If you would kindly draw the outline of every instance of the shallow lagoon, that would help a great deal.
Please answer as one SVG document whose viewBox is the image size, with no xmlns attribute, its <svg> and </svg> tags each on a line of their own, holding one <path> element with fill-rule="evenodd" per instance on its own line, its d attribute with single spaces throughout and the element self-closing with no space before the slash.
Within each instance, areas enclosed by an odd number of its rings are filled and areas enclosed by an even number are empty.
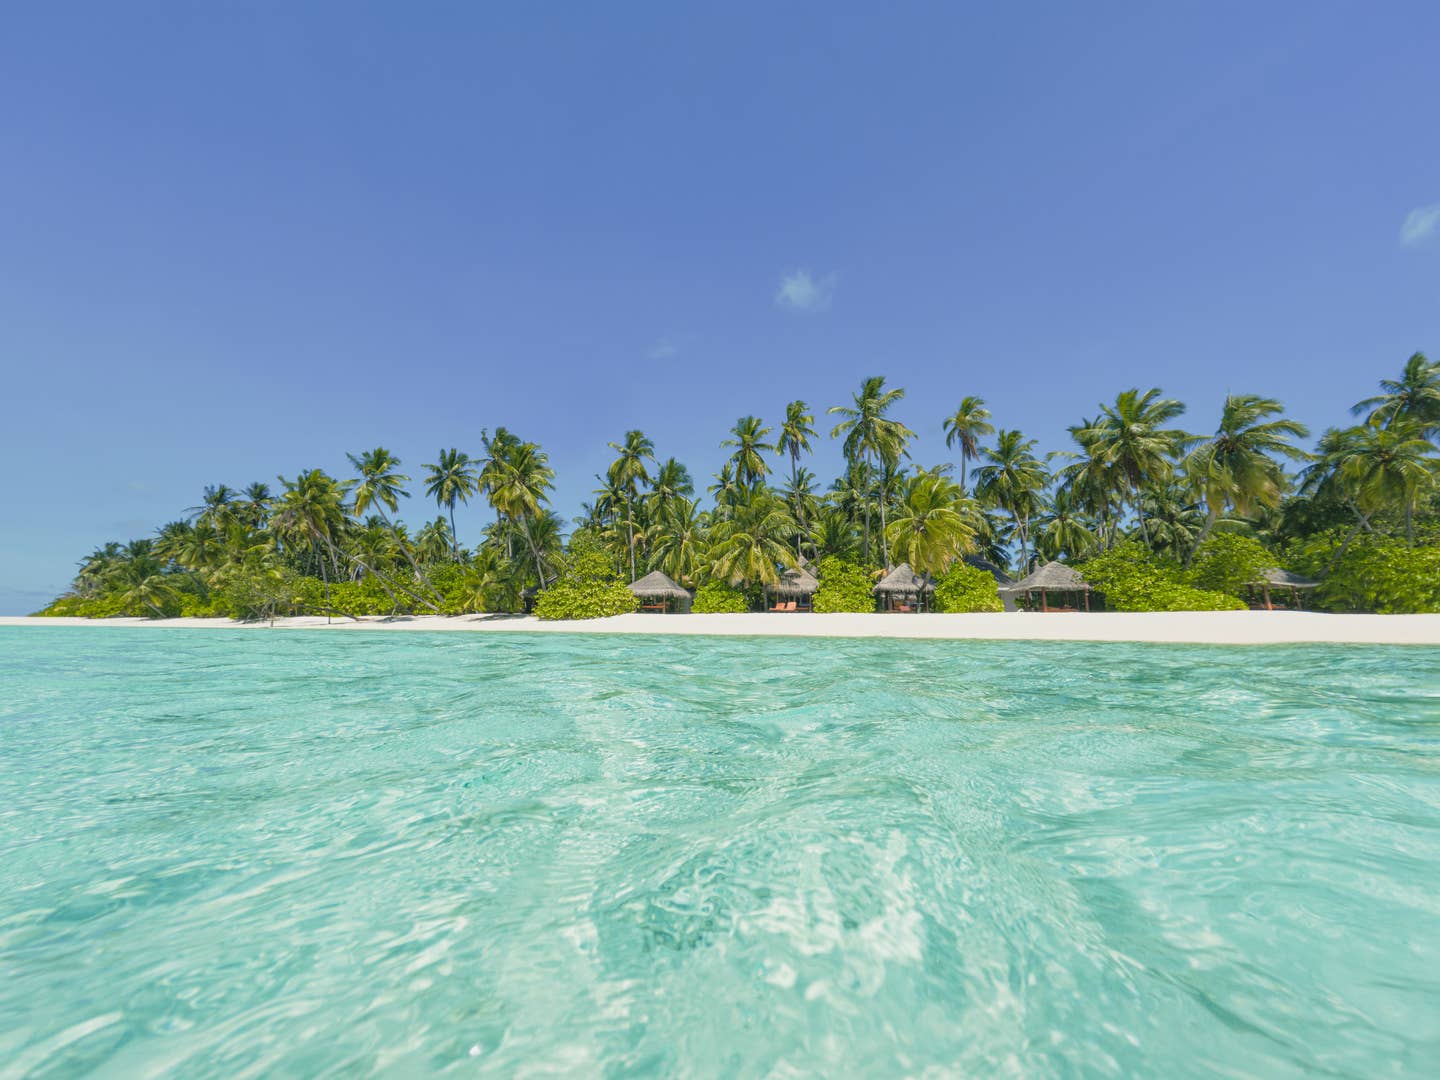
<svg viewBox="0 0 1440 1080">
<path fill-rule="evenodd" d="M 1433 1075 L 1440 1061 L 1440 649 L 1312 646 L 1237 648 L 1003 642 L 235 632 L 0 627 L 0 1075 L 165 1074 L 196 1076 L 482 1073 L 762 1075 L 959 1073 L 973 1075 Z"/>
</svg>

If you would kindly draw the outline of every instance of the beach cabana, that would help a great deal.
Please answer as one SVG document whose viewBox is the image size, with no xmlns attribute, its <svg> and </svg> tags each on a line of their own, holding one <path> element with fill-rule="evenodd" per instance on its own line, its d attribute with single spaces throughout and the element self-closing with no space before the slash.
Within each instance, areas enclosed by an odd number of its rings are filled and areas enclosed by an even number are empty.
<svg viewBox="0 0 1440 1080">
<path fill-rule="evenodd" d="M 776 584 L 768 588 L 774 598 L 774 604 L 767 610 L 774 611 L 787 611 L 791 612 L 812 610 L 813 597 L 820 584 L 807 565 L 787 568 L 782 571 Z"/>
<path fill-rule="evenodd" d="M 908 563 L 901 563 L 886 574 L 871 590 L 879 602 L 881 611 L 910 612 L 921 610 L 934 592 L 934 583 L 924 576 L 917 574 Z"/>
<path fill-rule="evenodd" d="M 692 594 L 660 571 L 656 570 L 631 583 L 627 588 L 641 600 L 641 610 L 645 612 L 663 613 L 688 611 Z"/>
<path fill-rule="evenodd" d="M 1059 596 L 1061 603 L 1053 606 L 1058 610 L 1077 610 L 1080 605 L 1088 612 L 1091 587 L 1076 570 L 1056 561 L 1051 561 L 1014 584 L 1005 587 L 1004 591 L 1014 596 L 1024 596 L 1028 598 L 1037 593 L 1040 597 L 1041 611 L 1053 610 L 1049 599 L 1052 594 Z M 1064 603 L 1067 599 L 1072 600 L 1070 604 Z"/>
<path fill-rule="evenodd" d="M 1282 569 L 1273 568 L 1262 571 L 1258 579 L 1248 585 L 1251 590 L 1260 594 L 1266 610 L 1273 610 L 1272 591 L 1289 591 L 1293 609 L 1301 609 L 1302 595 L 1318 587 L 1319 582 Z"/>
</svg>

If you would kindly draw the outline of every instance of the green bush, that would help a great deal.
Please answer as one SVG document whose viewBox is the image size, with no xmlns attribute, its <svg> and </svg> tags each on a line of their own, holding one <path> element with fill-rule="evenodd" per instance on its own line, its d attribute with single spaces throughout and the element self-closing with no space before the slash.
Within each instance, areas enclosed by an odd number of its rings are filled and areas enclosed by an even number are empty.
<svg viewBox="0 0 1440 1080">
<path fill-rule="evenodd" d="M 1119 611 L 1175 611 L 1244 610 L 1246 605 L 1238 598 L 1218 592 L 1196 588 L 1186 583 L 1184 573 L 1178 565 L 1152 555 L 1137 542 L 1132 541 L 1117 546 L 1110 551 L 1090 558 L 1079 568 L 1088 583 L 1101 594 L 1108 609 Z"/>
<path fill-rule="evenodd" d="M 820 560 L 817 567 L 820 584 L 813 601 L 813 611 L 821 613 L 872 613 L 877 609 L 873 593 L 874 581 L 870 573 L 864 566 L 835 556 L 828 556 Z"/>
<path fill-rule="evenodd" d="M 1197 549 L 1188 574 L 1189 583 L 1199 589 L 1217 592 L 1240 598 L 1245 594 L 1246 586 L 1259 579 L 1262 571 L 1278 566 L 1278 559 L 1257 540 L 1251 537 L 1233 533 L 1220 533 L 1207 538 Z"/>
<path fill-rule="evenodd" d="M 748 611 L 750 606 L 745 593 L 720 581 L 709 581 L 699 586 L 695 594 L 691 609 L 695 613 L 742 613 Z"/>
<path fill-rule="evenodd" d="M 79 595 L 61 596 L 35 615 L 43 617 L 63 617 L 108 618 L 129 615 L 125 603 L 118 593 L 102 593 L 83 596 Z"/>
<path fill-rule="evenodd" d="M 559 579 L 539 594 L 535 604 L 535 613 L 540 619 L 557 620 L 600 618 L 633 612 L 638 609 L 639 599 L 619 580 L 607 558 L 599 552 L 583 551 L 571 555 Z"/>
<path fill-rule="evenodd" d="M 935 611 L 950 613 L 1001 612 L 1004 606 L 999 598 L 997 583 L 993 575 L 987 571 L 970 565 L 961 560 L 957 560 L 937 583 L 934 596 Z"/>
<path fill-rule="evenodd" d="M 1306 570 L 1319 576 L 1333 560 L 1333 566 L 1317 591 L 1318 604 L 1328 610 L 1392 614 L 1440 612 L 1440 546 L 1430 545 L 1408 548 L 1399 540 L 1366 538 L 1355 540 L 1338 561 L 1328 554 L 1321 566 L 1307 566 Z"/>
</svg>

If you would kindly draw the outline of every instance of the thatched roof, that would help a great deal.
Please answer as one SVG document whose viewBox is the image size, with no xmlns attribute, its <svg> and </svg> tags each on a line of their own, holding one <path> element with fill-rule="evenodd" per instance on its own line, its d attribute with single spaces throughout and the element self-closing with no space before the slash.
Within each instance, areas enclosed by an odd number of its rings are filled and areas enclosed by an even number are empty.
<svg viewBox="0 0 1440 1080">
<path fill-rule="evenodd" d="M 633 594 L 642 598 L 689 598 L 690 593 L 662 572 L 655 570 L 627 586 Z"/>
<path fill-rule="evenodd" d="M 802 566 L 797 568 L 787 568 L 782 572 L 776 585 L 772 587 L 772 592 L 778 596 L 791 597 L 812 596 L 819 587 L 819 582 L 808 569 Z"/>
<path fill-rule="evenodd" d="M 1280 587 L 1296 589 L 1309 589 L 1318 587 L 1320 583 L 1289 571 L 1277 568 L 1262 570 L 1259 579 L 1251 584 L 1258 586 Z"/>
<path fill-rule="evenodd" d="M 902 563 L 885 575 L 872 591 L 877 595 L 917 595 L 922 591 L 933 592 L 935 587 L 933 583 L 916 574 L 908 563 Z"/>
<path fill-rule="evenodd" d="M 963 558 L 964 563 L 972 567 L 983 570 L 991 574 L 996 581 L 998 586 L 1003 587 L 1013 585 L 1014 580 L 999 567 L 980 556 L 970 555 Z"/>
<path fill-rule="evenodd" d="M 1042 591 L 1057 591 L 1061 592 L 1088 591 L 1091 587 L 1076 570 L 1056 561 L 1051 561 L 1007 588 L 1015 592 Z"/>
</svg>

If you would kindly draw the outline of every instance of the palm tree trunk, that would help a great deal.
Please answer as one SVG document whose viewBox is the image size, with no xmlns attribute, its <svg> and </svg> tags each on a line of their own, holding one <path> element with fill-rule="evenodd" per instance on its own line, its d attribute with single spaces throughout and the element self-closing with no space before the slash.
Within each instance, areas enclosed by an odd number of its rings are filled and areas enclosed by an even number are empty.
<svg viewBox="0 0 1440 1080">
<path fill-rule="evenodd" d="M 438 591 L 420 567 L 409 547 L 400 536 L 396 527 L 390 520 L 382 508 L 377 503 L 377 508 L 391 535 L 415 574 L 425 585 L 436 600 L 440 598 Z"/>
<path fill-rule="evenodd" d="M 1132 506 L 1136 513 L 1142 534 L 1142 538 L 1147 548 L 1150 548 L 1151 544 L 1147 523 L 1144 514 L 1138 491 L 1137 489 L 1132 502 Z"/>
<path fill-rule="evenodd" d="M 459 559 L 458 536 L 456 529 L 454 511 L 454 499 L 449 501 L 449 513 L 452 535 L 452 561 L 458 563 Z"/>
<path fill-rule="evenodd" d="M 790 453 L 792 468 L 792 494 L 796 499 L 796 518 L 800 527 L 796 537 L 796 547 L 797 563 L 802 558 L 801 549 L 802 539 L 806 531 L 798 493 L 798 452 L 792 444 Z"/>
<path fill-rule="evenodd" d="M 629 556 L 631 578 L 632 582 L 636 579 L 635 548 L 633 510 L 633 498 L 627 498 L 627 521 Z"/>
<path fill-rule="evenodd" d="M 1406 541 L 1407 548 L 1413 548 L 1413 516 L 1414 502 L 1413 498 L 1407 498 L 1405 505 L 1405 519 Z"/>
<path fill-rule="evenodd" d="M 1192 546 L 1183 564 L 1188 567 L 1191 563 L 1200 546 L 1208 537 L 1218 517 L 1213 507 L 1207 506 L 1207 515 L 1206 520 L 1195 542 Z"/>
</svg>

